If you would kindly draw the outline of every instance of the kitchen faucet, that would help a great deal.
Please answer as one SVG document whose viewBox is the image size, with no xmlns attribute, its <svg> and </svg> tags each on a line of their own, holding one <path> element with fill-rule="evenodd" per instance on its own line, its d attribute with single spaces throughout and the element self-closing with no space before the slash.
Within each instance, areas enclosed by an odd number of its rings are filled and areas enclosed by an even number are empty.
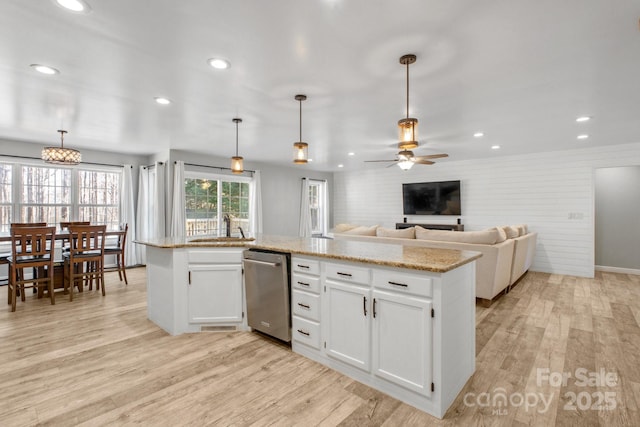
<svg viewBox="0 0 640 427">
<path fill-rule="evenodd" d="M 226 237 L 231 237 L 231 220 L 229 215 L 227 214 L 225 214 L 223 218 L 223 221 L 226 227 Z"/>
</svg>

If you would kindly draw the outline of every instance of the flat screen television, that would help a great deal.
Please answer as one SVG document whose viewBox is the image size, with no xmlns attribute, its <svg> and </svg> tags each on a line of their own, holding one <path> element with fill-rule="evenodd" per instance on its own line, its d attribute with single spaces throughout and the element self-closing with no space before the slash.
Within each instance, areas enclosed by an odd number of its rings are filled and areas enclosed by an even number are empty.
<svg viewBox="0 0 640 427">
<path fill-rule="evenodd" d="M 407 183 L 403 184 L 403 209 L 404 215 L 461 215 L 460 181 L 443 181 L 441 182 Z"/>
</svg>

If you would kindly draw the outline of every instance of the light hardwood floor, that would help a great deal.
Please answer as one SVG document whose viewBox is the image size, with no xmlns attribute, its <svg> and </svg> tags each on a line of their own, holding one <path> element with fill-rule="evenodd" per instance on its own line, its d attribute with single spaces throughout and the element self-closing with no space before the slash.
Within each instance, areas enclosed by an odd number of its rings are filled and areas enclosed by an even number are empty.
<svg viewBox="0 0 640 427">
<path fill-rule="evenodd" d="M 243 425 L 408 426 L 412 425 L 503 426 L 537 425 L 640 426 L 640 276 L 599 273 L 594 280 L 529 272 L 510 293 L 500 298 L 489 308 L 477 307 L 477 371 L 441 421 L 294 353 L 289 349 L 257 334 L 241 332 L 209 332 L 171 337 L 146 319 L 145 269 L 129 269 L 130 285 L 118 282 L 117 273 L 108 273 L 106 298 L 95 290 L 75 295 L 73 303 L 59 293 L 54 306 L 29 294 L 26 303 L 19 302 L 15 313 L 0 309 L 0 426 L 55 425 L 125 425 L 164 426 Z M 618 375 L 616 384 L 579 386 L 574 375 L 578 369 Z M 565 386 L 538 379 L 538 369 L 548 368 L 550 374 L 572 373 Z M 615 400 L 615 410 L 585 409 L 588 399 L 592 405 L 606 393 Z M 494 398 L 502 393 L 512 399 L 503 407 Z M 550 402 L 548 407 L 533 398 L 541 395 Z M 527 411 L 518 396 L 533 404 Z M 583 409 L 567 410 L 564 406 L 572 404 Z"/>
</svg>

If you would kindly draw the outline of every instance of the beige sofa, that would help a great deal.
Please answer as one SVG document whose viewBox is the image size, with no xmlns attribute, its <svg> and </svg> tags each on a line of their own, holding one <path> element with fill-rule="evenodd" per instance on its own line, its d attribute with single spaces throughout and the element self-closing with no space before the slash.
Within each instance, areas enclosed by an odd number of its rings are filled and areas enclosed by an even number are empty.
<svg viewBox="0 0 640 427">
<path fill-rule="evenodd" d="M 525 226 L 511 227 L 495 227 L 490 230 L 463 232 L 424 229 L 420 227 L 413 227 L 402 230 L 394 230 L 376 226 L 366 227 L 343 224 L 339 224 L 333 231 L 333 238 L 338 239 L 343 239 L 384 243 L 392 243 L 413 246 L 423 246 L 439 248 L 478 251 L 483 255 L 476 262 L 476 297 L 485 300 L 485 305 L 490 304 L 491 300 L 515 282 L 527 271 L 531 264 L 535 250 L 536 234 L 527 232 Z"/>
</svg>

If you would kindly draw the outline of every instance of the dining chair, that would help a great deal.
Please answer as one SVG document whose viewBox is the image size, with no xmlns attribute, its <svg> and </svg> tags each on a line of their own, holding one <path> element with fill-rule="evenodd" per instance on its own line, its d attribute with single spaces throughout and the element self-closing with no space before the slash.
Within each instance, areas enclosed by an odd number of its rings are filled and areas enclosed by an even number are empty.
<svg viewBox="0 0 640 427">
<path fill-rule="evenodd" d="M 125 285 L 129 285 L 126 274 L 125 257 L 125 248 L 128 231 L 128 223 L 120 224 L 119 231 L 123 233 L 117 234 L 117 240 L 115 245 L 110 245 L 105 247 L 105 255 L 114 255 L 116 264 L 114 267 L 105 268 L 105 271 L 118 271 L 120 281 L 122 281 L 124 276 Z"/>
<path fill-rule="evenodd" d="M 35 222 L 31 223 L 15 222 L 10 224 L 10 228 L 27 227 L 46 227 L 48 223 L 44 222 Z M 11 255 L 11 251 L 7 253 L 0 254 L 0 264 L 7 263 L 8 265 L 8 259 Z M 7 279 L 7 284 L 9 279 L 9 270 L 8 272 Z M 34 287 L 34 293 L 37 291 Z M 35 275 L 35 269 L 33 273 Z"/>
<path fill-rule="evenodd" d="M 106 225 L 69 225 L 70 248 L 68 252 L 63 253 L 64 265 L 64 285 L 65 291 L 69 291 L 70 301 L 73 301 L 73 289 L 76 285 L 81 293 L 85 284 L 83 283 L 96 281 L 96 291 L 102 286 L 102 295 L 105 296 L 104 275 L 104 256 Z"/>
<path fill-rule="evenodd" d="M 10 228 L 11 237 L 12 255 L 8 258 L 9 266 L 8 304 L 11 304 L 11 311 L 16 311 L 16 298 L 19 290 L 23 303 L 25 300 L 25 289 L 30 288 L 38 289 L 47 287 L 52 306 L 55 302 L 53 254 L 55 239 L 55 227 L 44 227 L 40 226 L 32 227 L 19 226 Z M 31 279 L 25 273 L 25 269 L 32 269 Z"/>
<path fill-rule="evenodd" d="M 68 232 L 68 229 L 70 225 L 90 225 L 90 221 L 70 221 L 66 222 L 62 221 L 58 224 L 60 225 L 60 230 L 63 232 Z M 69 239 L 63 239 L 62 242 L 62 250 L 63 252 L 68 251 L 69 247 Z"/>
</svg>

